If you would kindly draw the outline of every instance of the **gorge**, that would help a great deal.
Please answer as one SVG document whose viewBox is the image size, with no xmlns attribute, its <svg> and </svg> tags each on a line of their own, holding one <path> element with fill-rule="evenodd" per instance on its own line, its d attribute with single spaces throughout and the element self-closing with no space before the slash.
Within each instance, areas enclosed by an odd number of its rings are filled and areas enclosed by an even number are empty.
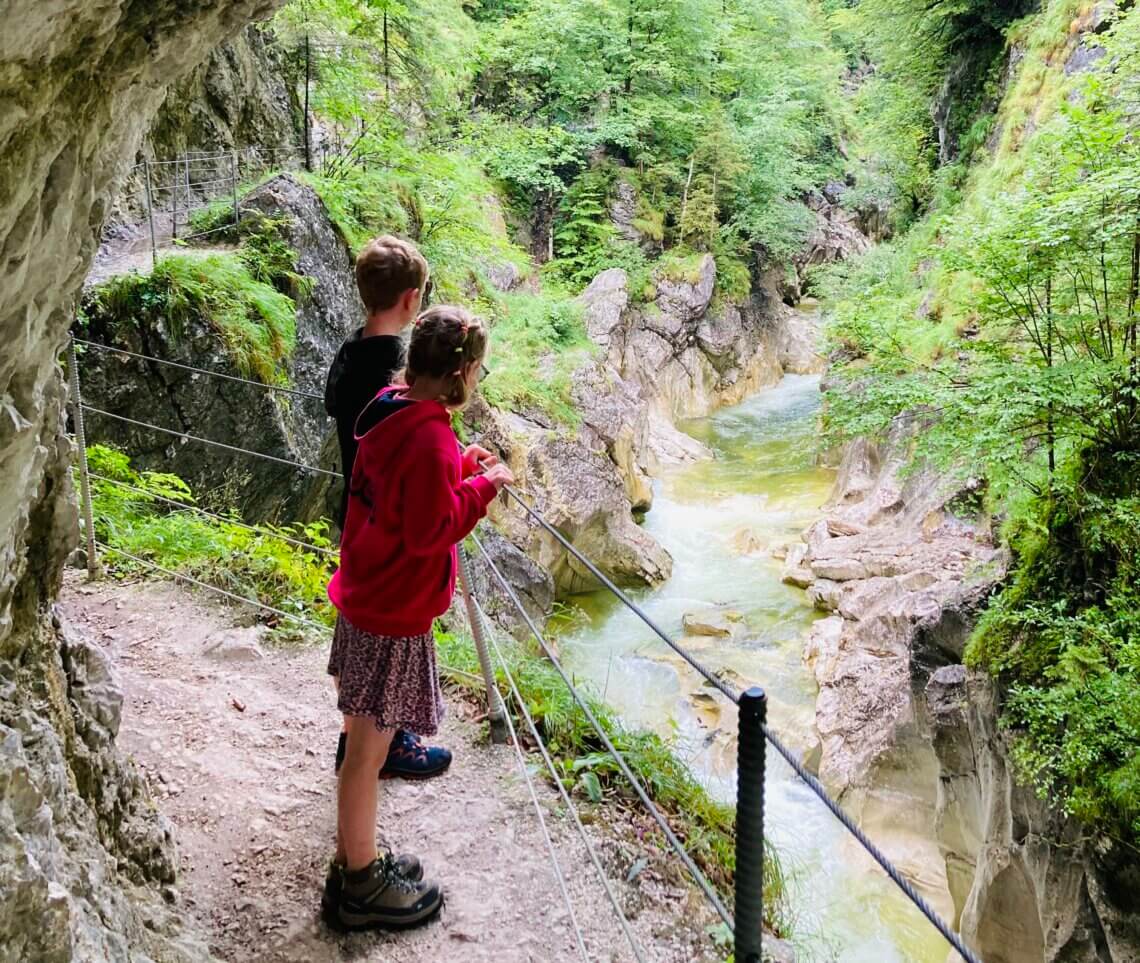
<svg viewBox="0 0 1140 963">
<path fill-rule="evenodd" d="M 176 877 L 169 828 L 114 742 L 121 699 L 100 648 L 76 637 L 52 609 L 77 531 L 59 358 L 79 300 L 86 340 L 320 394 L 325 363 L 357 313 L 350 261 L 363 236 L 389 229 L 417 238 L 432 262 L 439 297 L 473 303 L 492 320 L 501 360 L 461 430 L 501 451 L 544 516 L 728 677 L 769 687 L 774 721 L 986 961 L 1135 960 L 1140 953 L 1134 736 L 1126 712 L 1136 675 L 1129 623 L 1085 618 L 1101 602 L 1094 587 L 1060 615 L 1085 634 L 1024 666 L 980 652 L 991 611 L 1038 612 L 1032 592 L 993 604 L 1042 552 L 1000 530 L 1087 448 L 1069 404 L 1087 384 L 1128 411 L 1128 361 L 1129 278 L 1131 139 L 1108 128 L 1134 117 L 1137 18 L 1130 3 L 909 4 L 903 1 L 738 4 L 722 23 L 713 4 L 630 4 L 624 35 L 596 34 L 585 4 L 410 4 L 383 33 L 383 54 L 351 54 L 378 23 L 354 4 L 317 4 L 326 56 L 311 93 L 295 47 L 313 12 L 292 3 L 267 27 L 272 3 L 23 4 L 8 5 L 0 48 L 3 279 L 0 446 L 0 881 L 0 927 L 19 959 L 206 959 L 205 951 L 159 895 Z M 559 636 L 567 661 L 626 719 L 677 739 L 713 792 L 730 801 L 734 722 L 726 710 L 590 594 L 593 578 L 517 509 L 495 505 L 492 546 L 536 616 L 570 600 L 585 613 Z M 236 382 L 206 394 L 198 378 L 88 349 L 81 358 L 88 404 L 335 471 L 323 413 L 314 399 L 280 400 Z M 222 147 L 302 150 L 307 141 L 334 145 L 347 162 L 258 176 L 241 187 L 240 220 L 204 245 L 177 243 L 163 271 L 124 276 L 109 253 L 146 245 L 133 162 Z M 971 393 L 1010 343 L 1000 280 L 1018 250 L 1066 251 L 1070 221 L 1122 265 L 1094 293 L 1110 374 L 1079 365 L 1087 314 L 1047 278 L 1080 271 L 1061 257 L 1023 279 L 1070 367 L 1038 384 L 1032 432 L 991 412 L 1015 392 L 1004 368 Z M 836 927 L 840 959 L 943 959 L 946 947 L 898 912 L 824 822 L 780 830 L 806 802 L 781 774 L 771 801 L 776 847 L 809 865 L 801 899 L 817 905 L 864 887 L 876 912 Z M 237 464 L 92 418 L 92 439 L 122 447 L 140 468 L 183 476 L 206 505 L 261 523 L 315 522 L 329 514 L 330 485 Z M 176 328 L 170 298 L 211 265 L 255 280 L 295 327 L 282 348 L 253 354 L 198 303 Z M 1120 526 L 1092 543 L 1087 579 L 1126 611 L 1134 442 L 1117 418 L 1096 506 Z M 1064 749 L 1106 778 L 1092 787 L 1054 760 L 1040 702 L 1067 673 L 1120 713 L 1096 718 L 1115 741 Z M 993 237 L 978 226 L 1006 192 L 1057 234 Z M 1084 219 L 1080 178 L 1087 173 L 1123 212 L 1104 239 Z M 1103 171 L 1049 136 L 1064 122 L 1110 146 Z M 1060 154 L 1052 179 L 1073 178 L 1060 202 L 1015 194 Z M 810 959 L 826 914 L 803 910 L 800 953 Z M 484 570 L 475 581 L 499 624 L 516 627 Z M 1061 515 L 1045 515 L 1029 531 L 1070 531 Z M 915 26 L 910 40 L 890 35 L 890 17 Z M 771 43 L 774 36 L 796 36 L 805 57 Z M 1001 637 L 1014 655 L 1031 648 L 1017 632 Z M 1023 631 L 1066 640 L 1053 621 Z M 818 439 L 821 372 L 828 446 Z M 91 261 L 108 266 L 81 297 Z M 1056 601 L 1076 597 L 1058 576 Z M 1044 708 L 1079 719 L 1068 703 Z"/>
</svg>

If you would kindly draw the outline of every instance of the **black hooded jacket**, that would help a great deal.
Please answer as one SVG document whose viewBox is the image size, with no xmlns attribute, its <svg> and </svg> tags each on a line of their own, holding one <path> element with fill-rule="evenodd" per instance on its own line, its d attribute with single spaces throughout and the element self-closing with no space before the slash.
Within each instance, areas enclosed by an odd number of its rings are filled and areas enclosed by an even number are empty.
<svg viewBox="0 0 1140 963">
<path fill-rule="evenodd" d="M 347 513 L 349 483 L 357 448 L 354 433 L 354 425 L 359 414 L 379 391 L 391 384 L 393 377 L 404 365 L 404 346 L 400 337 L 389 335 L 364 337 L 362 328 L 354 332 L 341 346 L 330 368 L 325 391 L 325 407 L 328 414 L 336 420 L 344 484 L 337 521 L 342 531 Z"/>
</svg>

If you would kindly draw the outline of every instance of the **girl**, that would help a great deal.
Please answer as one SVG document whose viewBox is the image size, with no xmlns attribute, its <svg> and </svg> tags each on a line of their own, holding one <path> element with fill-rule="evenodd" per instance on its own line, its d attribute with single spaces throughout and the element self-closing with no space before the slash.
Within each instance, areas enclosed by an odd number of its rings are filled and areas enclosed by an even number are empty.
<svg viewBox="0 0 1140 963">
<path fill-rule="evenodd" d="M 431 623 L 448 609 L 455 589 L 456 543 L 470 533 L 500 489 L 513 480 L 510 471 L 485 449 L 470 445 L 461 456 L 449 414 L 464 405 L 486 368 L 487 333 L 482 323 L 461 308 L 444 305 L 429 309 L 414 322 L 402 386 L 385 389 L 360 413 L 355 432 L 359 445 L 352 472 L 349 505 L 341 546 L 341 563 L 329 586 L 329 596 L 339 612 L 328 670 L 339 681 L 338 707 L 345 717 L 348 749 L 339 775 L 337 853 L 325 887 L 324 912 L 347 928 L 415 926 L 433 917 L 443 902 L 439 885 L 426 881 L 415 857 L 378 856 L 376 842 L 377 777 L 396 729 L 434 735 L 443 711 Z M 475 476 L 481 462 L 488 471 Z"/>
</svg>

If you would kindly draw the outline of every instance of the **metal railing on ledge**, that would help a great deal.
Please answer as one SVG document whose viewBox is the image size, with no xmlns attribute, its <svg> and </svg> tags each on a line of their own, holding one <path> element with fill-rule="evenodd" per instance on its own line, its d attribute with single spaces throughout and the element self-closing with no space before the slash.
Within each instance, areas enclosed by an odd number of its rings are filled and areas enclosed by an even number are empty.
<svg viewBox="0 0 1140 963">
<path fill-rule="evenodd" d="M 471 539 L 488 571 L 544 653 L 603 746 L 710 907 L 733 933 L 736 963 L 761 963 L 763 936 L 764 792 L 767 745 L 771 746 L 884 871 L 889 878 L 967 963 L 982 962 L 850 817 L 766 723 L 767 697 L 761 688 L 737 691 L 678 643 L 512 486 L 505 489 L 508 498 L 580 563 L 611 593 L 726 699 L 738 707 L 738 731 L 734 911 L 701 870 L 585 698 L 476 532 Z M 157 572 L 315 630 L 327 632 L 328 627 L 304 617 L 231 592 L 96 540 L 90 481 L 118 485 L 178 511 L 189 511 L 324 555 L 337 553 L 277 530 L 254 526 L 147 492 L 126 483 L 91 472 L 87 463 L 85 415 L 89 414 L 207 446 L 325 476 L 341 477 L 336 472 L 153 424 L 83 403 L 76 346 L 181 368 L 200 375 L 316 399 L 316 394 L 270 385 L 76 338 L 69 347 L 70 409 L 75 431 L 89 574 L 98 576 L 100 549 Z M 579 954 L 587 962 L 590 957 L 516 731 L 498 686 L 492 648 L 515 708 L 535 743 L 553 783 L 567 808 L 635 959 L 645 961 L 646 955 L 630 925 L 560 775 L 474 590 L 466 551 L 460 546 L 459 583 L 480 667 L 479 677 L 445 665 L 444 670 L 476 681 L 484 688 L 493 741 L 511 742 L 535 809 L 561 897 L 566 903 Z"/>
</svg>

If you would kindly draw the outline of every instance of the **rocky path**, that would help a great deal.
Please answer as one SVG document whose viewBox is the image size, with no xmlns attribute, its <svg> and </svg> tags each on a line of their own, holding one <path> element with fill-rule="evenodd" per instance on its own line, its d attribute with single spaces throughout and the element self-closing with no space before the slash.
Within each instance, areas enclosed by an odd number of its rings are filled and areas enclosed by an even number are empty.
<svg viewBox="0 0 1140 963">
<path fill-rule="evenodd" d="M 318 922 L 319 887 L 333 840 L 335 787 L 331 764 L 339 722 L 324 671 L 325 647 L 281 650 L 260 643 L 258 628 L 237 626 L 234 613 L 171 584 L 102 582 L 91 586 L 73 577 L 64 590 L 60 614 L 111 655 L 125 693 L 119 743 L 139 764 L 163 813 L 172 821 L 182 860 L 176 898 L 221 959 L 271 961 L 549 961 L 578 959 L 567 911 L 559 893 L 535 813 L 511 748 L 489 746 L 470 706 L 451 696 L 442 740 L 456 751 L 451 773 L 427 783 L 384 782 L 381 793 L 380 831 L 396 848 L 421 854 L 430 875 L 443 881 L 448 898 L 439 919 L 422 930 L 401 934 L 335 935 Z M 668 961 L 719 959 L 705 932 L 711 918 L 650 845 L 638 842 L 637 817 L 627 813 L 591 822 L 590 830 L 649 959 Z M 560 813 L 555 792 L 540 780 L 537 786 L 592 960 L 623 961 L 632 957 L 567 815 Z"/>
</svg>

